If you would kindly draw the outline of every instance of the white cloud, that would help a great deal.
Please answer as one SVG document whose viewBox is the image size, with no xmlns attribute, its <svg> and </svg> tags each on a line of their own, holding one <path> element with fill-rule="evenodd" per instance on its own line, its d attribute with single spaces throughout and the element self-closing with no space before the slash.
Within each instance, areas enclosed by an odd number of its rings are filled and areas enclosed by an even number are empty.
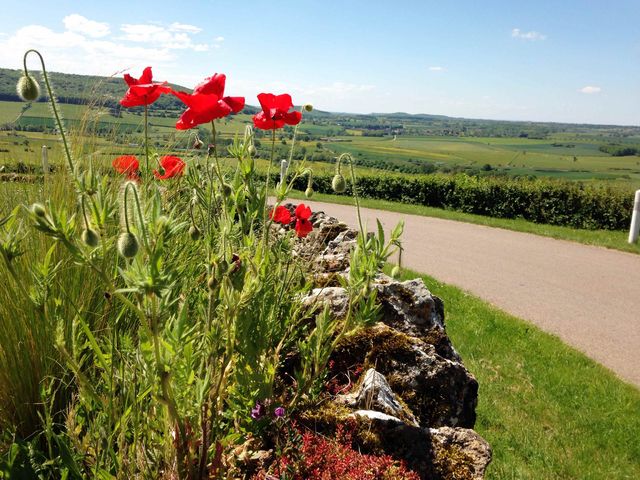
<svg viewBox="0 0 640 480">
<path fill-rule="evenodd" d="M 216 43 L 220 43 L 224 41 L 225 40 L 223 36 L 219 36 L 214 39 L 214 40 Z"/>
<path fill-rule="evenodd" d="M 0 65 L 16 69 L 21 65 L 22 52 L 32 48 L 40 50 L 44 55 L 48 70 L 82 74 L 111 75 L 125 68 L 131 68 L 134 75 L 140 70 L 149 65 L 149 59 L 153 59 L 155 66 L 172 61 L 175 57 L 169 48 L 154 46 L 139 46 L 103 39 L 90 38 L 72 31 L 57 32 L 39 25 L 31 25 L 19 29 L 12 36 L 0 38 Z M 38 63 L 32 60 L 32 68 L 39 69 Z"/>
<path fill-rule="evenodd" d="M 579 92 L 586 94 L 597 94 L 601 92 L 601 87 L 595 86 L 586 86 L 580 89 L 579 88 Z"/>
<path fill-rule="evenodd" d="M 177 32 L 181 31 L 186 32 L 193 34 L 201 33 L 202 29 L 202 28 L 193 25 L 185 24 L 174 22 L 169 26 L 169 30 L 172 31 Z"/>
<path fill-rule="evenodd" d="M 168 27 L 155 24 L 123 24 L 119 29 L 124 33 L 123 40 L 141 43 L 151 43 L 164 48 L 173 49 L 190 49 L 200 52 L 209 50 L 209 44 L 197 44 L 192 41 L 191 35 L 197 33 L 202 30 L 197 27 L 191 25 L 179 24 L 175 23 Z"/>
<path fill-rule="evenodd" d="M 513 28 L 511 34 L 512 37 L 530 41 L 546 40 L 547 36 L 546 35 L 536 31 L 523 32 L 518 28 Z"/>
<path fill-rule="evenodd" d="M 436 72 L 444 72 L 447 70 L 446 67 L 438 66 L 430 66 L 429 69 L 429 71 Z"/>
<path fill-rule="evenodd" d="M 100 38 L 109 35 L 110 31 L 109 24 L 90 20 L 85 17 L 78 14 L 72 14 L 64 17 L 63 22 L 67 30 L 88 36 L 94 38 Z"/>
</svg>

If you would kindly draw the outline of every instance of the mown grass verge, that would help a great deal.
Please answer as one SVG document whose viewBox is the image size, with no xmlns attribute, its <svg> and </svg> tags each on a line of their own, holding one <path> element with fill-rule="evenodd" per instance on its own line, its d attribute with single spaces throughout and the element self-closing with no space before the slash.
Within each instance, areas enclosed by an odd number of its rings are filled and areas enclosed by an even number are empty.
<svg viewBox="0 0 640 480">
<path fill-rule="evenodd" d="M 418 205 L 414 205 L 388 201 L 363 198 L 360 202 L 362 207 L 415 215 L 427 216 L 488 226 L 544 236 L 633 253 L 640 254 L 640 243 L 632 244 L 627 243 L 628 232 L 605 230 L 585 230 L 553 225 L 539 224 L 521 219 L 508 219 L 496 218 Z M 336 195 L 314 193 L 312 200 L 340 204 L 352 204 L 352 197 Z M 304 199 L 304 193 L 295 190 L 290 193 L 290 198 Z"/>
<path fill-rule="evenodd" d="M 488 471 L 487 479 L 594 479 L 640 479 L 640 390 L 620 380 L 611 372 L 564 343 L 560 339 L 497 309 L 458 288 L 444 284 L 426 275 L 404 270 L 402 274 L 404 279 L 421 277 L 433 293 L 443 299 L 445 306 L 447 331 L 469 370 L 477 377 L 480 387 L 476 429 L 492 446 L 494 457 Z"/>
</svg>

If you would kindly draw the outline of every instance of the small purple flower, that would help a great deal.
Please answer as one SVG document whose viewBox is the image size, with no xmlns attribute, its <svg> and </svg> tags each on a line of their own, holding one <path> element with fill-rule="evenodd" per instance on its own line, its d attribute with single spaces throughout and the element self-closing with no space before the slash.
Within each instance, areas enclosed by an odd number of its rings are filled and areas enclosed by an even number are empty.
<svg viewBox="0 0 640 480">
<path fill-rule="evenodd" d="M 285 413 L 285 411 L 284 407 L 280 406 L 275 409 L 274 412 L 275 417 L 281 418 L 284 417 Z"/>
<path fill-rule="evenodd" d="M 251 417 L 255 420 L 257 420 L 261 418 L 265 415 L 265 407 L 258 401 L 257 401 L 254 408 L 251 411 Z"/>
</svg>

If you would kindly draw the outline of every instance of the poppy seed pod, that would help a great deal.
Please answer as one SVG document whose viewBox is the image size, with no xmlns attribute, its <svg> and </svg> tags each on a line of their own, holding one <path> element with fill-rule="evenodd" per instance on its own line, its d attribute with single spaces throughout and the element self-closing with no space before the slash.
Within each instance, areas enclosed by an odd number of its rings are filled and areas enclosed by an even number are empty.
<svg viewBox="0 0 640 480">
<path fill-rule="evenodd" d="M 399 266 L 395 266 L 392 270 L 391 272 L 391 276 L 393 279 L 397 279 L 399 277 L 400 273 L 400 268 Z"/>
<path fill-rule="evenodd" d="M 189 230 L 189 234 L 192 240 L 196 241 L 201 237 L 201 233 L 197 226 L 193 225 L 192 225 Z"/>
<path fill-rule="evenodd" d="M 135 257 L 139 249 L 139 243 L 137 238 L 134 233 L 128 232 L 123 232 L 118 239 L 117 243 L 117 247 L 119 254 L 125 258 L 131 258 Z"/>
<path fill-rule="evenodd" d="M 313 106 L 310 104 L 305 104 L 303 108 L 306 112 L 311 112 L 313 110 Z"/>
<path fill-rule="evenodd" d="M 346 181 L 343 175 L 339 173 L 337 173 L 334 177 L 332 181 L 332 186 L 333 190 L 337 193 L 341 193 L 345 192 L 346 188 Z"/>
<path fill-rule="evenodd" d="M 39 203 L 34 203 L 31 208 L 31 210 L 36 216 L 41 217 L 45 217 L 46 215 L 46 211 L 45 206 Z"/>
<path fill-rule="evenodd" d="M 310 198 L 313 196 L 314 191 L 312 187 L 308 187 L 305 191 L 305 197 L 309 199 Z"/>
<path fill-rule="evenodd" d="M 39 86 L 37 82 L 31 75 L 25 74 L 19 80 L 16 87 L 17 92 L 20 97 L 25 101 L 31 102 L 37 100 L 40 94 L 40 90 Z"/>
<path fill-rule="evenodd" d="M 81 240 L 88 246 L 92 248 L 97 247 L 100 238 L 98 232 L 91 228 L 86 228 L 81 234 Z"/>
</svg>

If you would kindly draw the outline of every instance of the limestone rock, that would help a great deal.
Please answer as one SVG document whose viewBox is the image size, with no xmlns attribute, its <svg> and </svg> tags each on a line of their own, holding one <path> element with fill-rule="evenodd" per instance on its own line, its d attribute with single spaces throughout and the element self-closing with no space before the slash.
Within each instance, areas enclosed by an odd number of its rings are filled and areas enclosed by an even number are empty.
<svg viewBox="0 0 640 480">
<path fill-rule="evenodd" d="M 435 347 L 416 337 L 411 337 L 384 324 L 380 323 L 373 327 L 365 329 L 342 341 L 332 355 L 333 367 L 336 371 L 347 371 L 352 365 L 360 365 L 364 368 L 374 368 L 385 377 L 391 388 L 409 409 L 422 427 L 459 426 L 469 428 L 474 427 L 478 385 L 475 379 L 460 362 L 448 360 L 437 353 Z"/>
<path fill-rule="evenodd" d="M 385 377 L 374 369 L 370 368 L 365 374 L 358 390 L 348 395 L 344 396 L 345 403 L 353 407 L 387 414 L 407 423 L 418 426 L 418 422 L 408 408 L 404 406 L 399 398 L 392 390 Z"/>
<path fill-rule="evenodd" d="M 379 411 L 371 410 L 357 410 L 350 415 L 350 418 L 364 417 L 370 420 L 373 420 L 385 422 L 391 422 L 400 425 L 404 425 L 403 421 L 396 417 Z"/>
<path fill-rule="evenodd" d="M 345 289 L 341 287 L 324 287 L 322 288 L 316 288 L 311 291 L 310 294 L 303 298 L 302 303 L 307 306 L 312 306 L 314 305 L 321 309 L 322 309 L 325 304 L 329 306 L 331 313 L 334 318 L 341 318 L 345 317 L 348 309 L 349 301 L 349 297 Z"/>
<path fill-rule="evenodd" d="M 452 345 L 445 331 L 444 314 L 444 308 L 441 300 L 430 293 L 422 279 L 416 279 L 403 282 L 396 281 L 380 273 L 374 286 L 378 292 L 378 300 L 381 304 L 384 323 L 408 335 L 417 337 L 434 346 L 438 354 L 447 359 L 460 362 L 460 357 Z"/>
<path fill-rule="evenodd" d="M 392 416 L 370 411 L 360 411 L 354 412 L 353 416 L 361 421 L 358 431 L 367 433 L 362 438 L 365 451 L 383 452 L 405 460 L 410 468 L 418 473 L 422 479 L 437 480 L 481 480 L 493 456 L 489 445 L 482 437 L 472 430 L 463 428 L 443 427 L 435 429 L 431 428 L 424 429 L 408 425 Z"/>
<path fill-rule="evenodd" d="M 492 458 L 491 446 L 479 435 L 474 430 L 461 428 L 442 427 L 438 429 L 429 429 L 433 451 L 434 465 L 441 478 L 459 478 L 473 480 L 483 480 L 486 469 Z"/>
</svg>

